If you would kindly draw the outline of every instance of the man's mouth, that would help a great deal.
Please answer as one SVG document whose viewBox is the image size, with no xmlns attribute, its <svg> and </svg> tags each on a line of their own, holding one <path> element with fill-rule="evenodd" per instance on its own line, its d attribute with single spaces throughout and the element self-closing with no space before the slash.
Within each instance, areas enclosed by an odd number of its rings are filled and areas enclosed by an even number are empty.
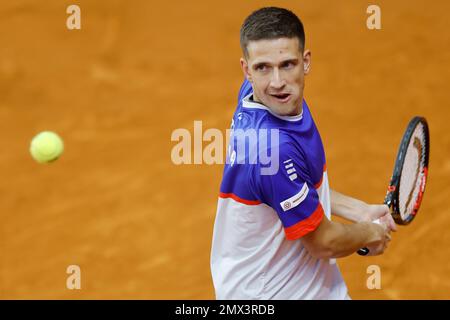
<svg viewBox="0 0 450 320">
<path fill-rule="evenodd" d="M 271 94 L 272 98 L 273 97 L 280 102 L 283 103 L 288 102 L 291 96 L 291 95 L 287 93 L 282 93 L 278 94 Z"/>
</svg>

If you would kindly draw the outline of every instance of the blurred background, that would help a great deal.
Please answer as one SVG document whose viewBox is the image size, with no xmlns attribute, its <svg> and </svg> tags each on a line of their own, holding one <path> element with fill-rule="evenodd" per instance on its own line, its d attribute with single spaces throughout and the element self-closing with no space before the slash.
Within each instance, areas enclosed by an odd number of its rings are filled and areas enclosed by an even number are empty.
<svg viewBox="0 0 450 320">
<path fill-rule="evenodd" d="M 450 299 L 450 187 L 450 140 L 449 125 L 450 39 L 447 14 L 450 10 L 450 2 L 445 0 L 427 1 L 280 1 L 146 1 L 142 0 L 48 1 L 14 0 L 0 3 L 0 299 L 215 299 L 209 266 L 211 238 L 223 165 L 174 165 L 171 160 L 171 132 L 179 127 L 193 131 L 193 120 L 202 120 L 204 128 L 228 129 L 236 103 L 237 93 L 243 77 L 240 68 L 239 28 L 244 18 L 255 9 L 269 5 L 286 7 L 298 14 L 305 26 L 307 47 L 312 50 L 312 69 L 307 78 L 305 95 L 324 141 L 331 187 L 368 202 L 381 203 L 391 174 L 399 141 L 410 118 L 416 114 L 428 118 L 431 132 L 430 176 L 421 211 L 412 225 L 397 232 L 388 251 L 381 257 L 365 258 L 356 255 L 338 260 L 353 299 Z M 49 165 L 39 165 L 30 157 L 28 149 L 31 138 L 42 130 L 54 130 L 65 140 L 65 152 L 59 160 Z M 382 274 L 381 291 L 366 288 L 367 266 L 379 264 Z M 372 3 L 381 7 L 381 30 L 368 30 L 366 9 Z M 76 3 L 81 9 L 81 30 L 68 30 L 66 7 Z M 68 290 L 66 269 L 70 264 L 81 267 L 81 290 Z"/>
</svg>

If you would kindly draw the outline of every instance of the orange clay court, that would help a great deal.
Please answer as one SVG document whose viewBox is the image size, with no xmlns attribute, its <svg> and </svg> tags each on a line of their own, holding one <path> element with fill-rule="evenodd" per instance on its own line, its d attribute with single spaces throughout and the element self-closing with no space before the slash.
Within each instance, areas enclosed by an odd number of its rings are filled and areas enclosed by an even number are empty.
<svg viewBox="0 0 450 320">
<path fill-rule="evenodd" d="M 202 120 L 204 128 L 217 128 L 224 132 L 229 126 L 242 76 L 240 68 L 239 28 L 244 18 L 253 10 L 268 5 L 267 1 L 92 1 L 76 1 L 81 9 L 81 30 L 68 30 L 66 9 L 73 1 L 17 1 L 0 3 L 0 299 L 215 299 L 208 262 L 222 165 L 173 165 L 170 155 L 175 142 L 170 139 L 172 131 L 178 128 L 193 130 L 194 120 Z M 422 114 L 429 121 L 431 136 L 429 182 L 418 217 L 407 227 L 400 227 L 384 256 L 365 258 L 356 255 L 338 260 L 352 299 L 450 299 L 450 129 L 450 34 L 448 30 L 449 1 L 375 1 L 381 8 L 382 30 L 368 30 L 366 24 L 368 3 L 364 1 L 303 1 L 271 1 L 271 5 L 289 8 L 299 15 L 305 26 L 307 47 L 312 50 L 312 70 L 306 81 L 305 95 L 321 133 L 325 147 L 331 187 L 369 202 L 382 202 L 391 173 L 399 141 L 410 118 Z M 65 141 L 65 152 L 59 160 L 49 165 L 38 165 L 27 152 L 31 138 L 42 130 L 56 131 Z M 382 290 L 370 290 L 366 287 L 367 267 L 375 263 L 382 271 Z M 81 269 L 81 290 L 67 290 L 68 265 L 78 265 Z"/>
</svg>

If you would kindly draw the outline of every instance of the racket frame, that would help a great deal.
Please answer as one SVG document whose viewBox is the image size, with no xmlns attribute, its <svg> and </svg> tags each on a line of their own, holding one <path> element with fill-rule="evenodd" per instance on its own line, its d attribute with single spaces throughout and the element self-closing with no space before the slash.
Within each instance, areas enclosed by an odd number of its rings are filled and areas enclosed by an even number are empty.
<svg viewBox="0 0 450 320">
<path fill-rule="evenodd" d="M 429 151 L 430 145 L 428 124 L 425 118 L 417 116 L 410 121 L 401 141 L 396 159 L 393 173 L 387 191 L 384 202 L 391 210 L 392 217 L 397 224 L 402 225 L 407 225 L 412 222 L 418 211 L 422 200 L 428 175 Z M 420 172 L 421 179 L 422 179 L 418 197 L 414 205 L 413 213 L 404 219 L 402 217 L 400 213 L 399 190 L 401 183 L 401 174 L 403 167 L 407 149 L 413 134 L 416 128 L 420 123 L 423 124 L 425 145 L 425 153 L 424 166 L 422 172 Z"/>
</svg>

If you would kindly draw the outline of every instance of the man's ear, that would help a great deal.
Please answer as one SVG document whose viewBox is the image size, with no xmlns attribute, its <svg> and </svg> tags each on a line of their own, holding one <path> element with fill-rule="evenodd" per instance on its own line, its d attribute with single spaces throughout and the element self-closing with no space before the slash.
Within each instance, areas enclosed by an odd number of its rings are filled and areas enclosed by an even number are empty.
<svg viewBox="0 0 450 320">
<path fill-rule="evenodd" d="M 303 62 L 304 74 L 306 75 L 310 72 L 311 64 L 311 51 L 309 50 L 305 50 L 303 54 Z"/>
<path fill-rule="evenodd" d="M 246 62 L 245 58 L 241 58 L 240 61 L 241 67 L 244 74 L 244 75 L 251 84 L 252 82 L 252 78 L 250 73 L 249 72 L 249 67 L 247 61 Z"/>
</svg>

